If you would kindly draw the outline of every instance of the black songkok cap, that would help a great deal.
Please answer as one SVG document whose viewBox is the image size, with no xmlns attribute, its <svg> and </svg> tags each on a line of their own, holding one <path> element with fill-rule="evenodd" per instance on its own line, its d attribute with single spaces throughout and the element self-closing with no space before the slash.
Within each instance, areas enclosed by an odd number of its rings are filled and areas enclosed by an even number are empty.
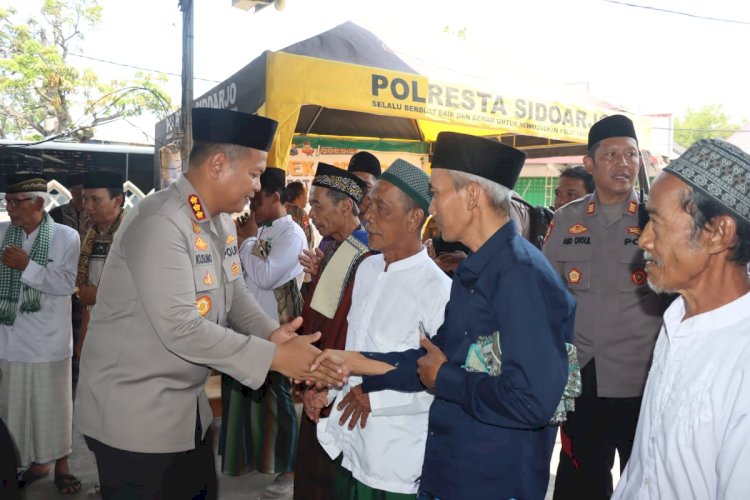
<svg viewBox="0 0 750 500">
<path fill-rule="evenodd" d="M 6 184 L 5 193 L 11 193 L 38 192 L 47 192 L 47 180 L 40 174 L 10 174 L 6 176 Z"/>
<path fill-rule="evenodd" d="M 81 185 L 83 184 L 83 173 L 72 173 L 67 177 L 66 181 L 67 187 L 71 187 Z"/>
<path fill-rule="evenodd" d="M 588 136 L 588 148 L 589 150 L 598 142 L 605 139 L 615 137 L 629 137 L 638 142 L 633 122 L 624 115 L 613 115 L 604 118 L 597 122 L 590 128 Z"/>
<path fill-rule="evenodd" d="M 104 172 L 86 172 L 83 176 L 83 189 L 90 189 L 105 188 L 110 189 L 123 189 L 123 178 L 121 174 L 114 172 L 102 171 Z"/>
<path fill-rule="evenodd" d="M 193 140 L 213 143 L 228 144 L 233 144 L 260 150 L 267 152 L 271 146 L 278 123 L 274 120 L 256 115 L 224 109 L 204 108 L 193 108 L 192 113 L 192 124 Z"/>
<path fill-rule="evenodd" d="M 341 169 L 325 163 L 318 163 L 316 173 L 312 183 L 313 186 L 319 186 L 340 192 L 350 197 L 359 205 L 361 202 L 367 190 L 367 184 L 361 179 L 351 172 Z"/>
<path fill-rule="evenodd" d="M 437 135 L 432 160 L 432 169 L 439 168 L 458 171 L 476 175 L 505 186 L 509 189 L 513 189 L 526 159 L 526 153 L 493 139 L 452 132 L 442 132 Z"/>
<path fill-rule="evenodd" d="M 352 156 L 349 162 L 347 170 L 350 172 L 362 172 L 371 174 L 376 177 L 379 177 L 382 173 L 380 161 L 372 154 L 366 151 L 360 151 Z"/>
<path fill-rule="evenodd" d="M 262 189 L 273 192 L 277 191 L 285 187 L 285 180 L 286 174 L 283 169 L 275 167 L 267 167 L 265 171 L 261 174 L 260 181 Z"/>
</svg>

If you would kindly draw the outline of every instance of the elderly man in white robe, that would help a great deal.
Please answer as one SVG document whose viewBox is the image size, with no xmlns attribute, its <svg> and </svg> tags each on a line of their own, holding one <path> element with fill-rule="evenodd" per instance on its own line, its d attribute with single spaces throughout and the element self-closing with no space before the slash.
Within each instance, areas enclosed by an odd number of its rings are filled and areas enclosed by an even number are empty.
<svg viewBox="0 0 750 500">
<path fill-rule="evenodd" d="M 421 335 L 433 335 L 443 322 L 444 311 L 450 295 L 451 281 L 429 257 L 420 237 L 431 199 L 428 176 L 421 169 L 402 160 L 396 160 L 381 176 L 370 191 L 370 207 L 364 217 L 370 248 L 382 252 L 365 259 L 358 268 L 348 318 L 346 350 L 386 352 L 418 348 Z M 317 426 L 319 442 L 332 458 L 342 455 L 334 481 L 334 497 L 338 499 L 361 498 L 381 498 L 392 500 L 415 497 L 419 484 L 427 434 L 428 412 L 434 397 L 426 391 L 411 393 L 388 390 L 368 391 L 368 377 L 351 377 L 341 392 L 330 390 L 329 399 L 336 398 L 333 412 Z M 317 419 L 319 410 L 306 408 L 309 417 Z"/>
<path fill-rule="evenodd" d="M 647 207 L 651 218 L 639 239 L 639 246 L 644 250 L 649 285 L 657 292 L 680 293 L 678 297 L 665 312 L 645 390 L 632 454 L 614 494 L 613 499 L 676 499 L 750 499 L 750 376 L 750 281 L 746 267 L 750 259 L 750 156 L 731 144 L 718 140 L 701 140 L 664 170 L 653 184 Z"/>
<path fill-rule="evenodd" d="M 19 485 L 24 486 L 49 474 L 50 462 L 55 461 L 54 482 L 61 494 L 71 494 L 80 490 L 81 483 L 69 470 L 67 456 L 72 452 L 72 401 L 71 372 L 72 342 L 70 297 L 74 289 L 80 243 L 78 231 L 55 222 L 45 211 L 46 181 L 37 175 L 20 174 L 8 176 L 4 203 L 11 221 L 0 223 L 0 346 L 0 416 L 8 426 L 22 466 L 28 466 L 21 475 Z"/>
</svg>

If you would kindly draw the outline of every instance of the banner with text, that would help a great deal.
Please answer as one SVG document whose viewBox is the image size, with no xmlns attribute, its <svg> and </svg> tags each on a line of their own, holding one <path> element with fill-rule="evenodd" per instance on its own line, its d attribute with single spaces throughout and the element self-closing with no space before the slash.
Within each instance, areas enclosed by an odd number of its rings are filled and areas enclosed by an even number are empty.
<svg viewBox="0 0 750 500">
<path fill-rule="evenodd" d="M 560 102 L 553 99 L 541 100 L 458 84 L 434 81 L 425 76 L 398 72 L 278 52 L 268 54 L 267 77 L 266 116 L 279 120 L 281 129 L 296 121 L 301 104 L 313 104 L 325 107 L 415 119 L 427 141 L 433 141 L 439 132 L 445 130 L 461 131 L 480 135 L 520 134 L 586 144 L 589 127 L 598 120 L 617 111 Z M 649 121 L 646 117 L 629 115 L 636 124 L 643 147 L 648 147 Z M 286 150 L 282 140 L 278 147 Z"/>
</svg>

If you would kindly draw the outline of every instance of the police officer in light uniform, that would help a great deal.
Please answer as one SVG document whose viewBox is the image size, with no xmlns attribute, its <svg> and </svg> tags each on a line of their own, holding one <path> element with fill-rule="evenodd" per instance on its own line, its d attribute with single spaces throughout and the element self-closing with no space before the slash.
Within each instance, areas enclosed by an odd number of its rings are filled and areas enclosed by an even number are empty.
<svg viewBox="0 0 750 500">
<path fill-rule="evenodd" d="M 633 187 L 640 167 L 640 153 L 633 123 L 625 116 L 615 115 L 603 119 L 592 126 L 589 134 L 588 153 L 584 158 L 585 169 L 594 176 L 596 187 L 593 193 L 563 206 L 556 212 L 543 251 L 577 300 L 575 341 L 582 370 L 583 393 L 576 401 L 575 411 L 569 413 L 568 420 L 562 427 L 562 450 L 555 486 L 554 499 L 605 499 L 612 495 L 612 469 L 615 450 L 619 453 L 621 470 L 625 466 L 632 447 L 642 395 L 655 341 L 661 325 L 665 302 L 646 285 L 645 261 L 637 245 L 641 229 L 638 223 L 639 199 Z"/>
<path fill-rule="evenodd" d="M 283 326 L 266 316 L 246 288 L 238 255 L 236 229 L 228 213 L 241 211 L 260 186 L 259 181 L 277 124 L 274 120 L 227 110 L 193 109 L 194 144 L 188 171 L 166 190 L 147 197 L 127 215 L 116 235 L 103 271 L 83 353 L 74 422 L 96 456 L 103 497 L 144 498 L 216 498 L 216 478 L 209 429 L 212 417 L 204 387 L 212 367 L 251 387 L 258 389 L 271 369 L 295 378 L 309 378 L 307 368 L 317 350 L 310 345 L 319 335 L 293 336 L 302 319 Z M 337 383 L 334 369 L 313 376 L 326 383 Z"/>
</svg>

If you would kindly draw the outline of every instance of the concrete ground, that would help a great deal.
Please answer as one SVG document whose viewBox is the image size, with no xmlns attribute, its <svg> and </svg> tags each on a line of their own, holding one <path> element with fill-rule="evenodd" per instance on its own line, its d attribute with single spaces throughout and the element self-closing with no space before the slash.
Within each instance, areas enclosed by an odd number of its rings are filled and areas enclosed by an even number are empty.
<svg viewBox="0 0 750 500">
<path fill-rule="evenodd" d="M 46 500 L 62 498 L 81 499 L 91 499 L 102 498 L 91 493 L 98 480 L 98 476 L 94 456 L 88 449 L 81 434 L 74 431 L 73 442 L 73 452 L 69 459 L 71 472 L 78 477 L 82 484 L 82 491 L 74 495 L 64 496 L 58 493 L 53 481 L 52 471 L 46 478 L 36 481 L 27 488 L 24 499 L 29 500 Z M 240 476 L 229 476 L 221 474 L 219 470 L 221 464 L 220 457 L 216 456 L 217 472 L 219 480 L 219 499 L 224 500 L 255 500 L 261 498 L 264 490 L 274 479 L 276 475 L 253 472 Z M 220 419 L 216 419 L 212 429 L 214 433 L 214 443 L 218 443 L 218 431 L 220 424 Z M 291 500 L 292 495 L 280 497 L 274 497 L 278 500 Z"/>
<path fill-rule="evenodd" d="M 220 457 L 216 456 L 216 460 L 219 483 L 219 500 L 252 500 L 261 499 L 265 488 L 273 481 L 276 475 L 253 472 L 240 476 L 227 476 L 218 472 L 220 465 Z M 87 448 L 82 436 L 74 431 L 73 453 L 70 457 L 70 471 L 79 478 L 83 484 L 81 492 L 67 497 L 69 498 L 94 500 L 98 497 L 90 493 L 97 481 L 96 465 L 93 454 Z M 58 494 L 53 481 L 52 472 L 48 477 L 35 482 L 27 488 L 24 499 L 29 500 L 46 500 L 62 498 L 67 498 Z M 555 446 L 550 467 L 551 473 L 554 474 L 557 468 L 560 448 L 559 438 Z M 220 419 L 216 419 L 212 428 L 215 435 L 214 443 L 218 443 L 218 431 L 220 424 Z M 551 474 L 546 500 L 552 500 L 552 489 L 555 477 Z M 616 457 L 613 472 L 615 483 L 619 478 L 619 462 Z M 291 495 L 282 497 L 275 497 L 279 500 L 291 500 Z"/>
</svg>

